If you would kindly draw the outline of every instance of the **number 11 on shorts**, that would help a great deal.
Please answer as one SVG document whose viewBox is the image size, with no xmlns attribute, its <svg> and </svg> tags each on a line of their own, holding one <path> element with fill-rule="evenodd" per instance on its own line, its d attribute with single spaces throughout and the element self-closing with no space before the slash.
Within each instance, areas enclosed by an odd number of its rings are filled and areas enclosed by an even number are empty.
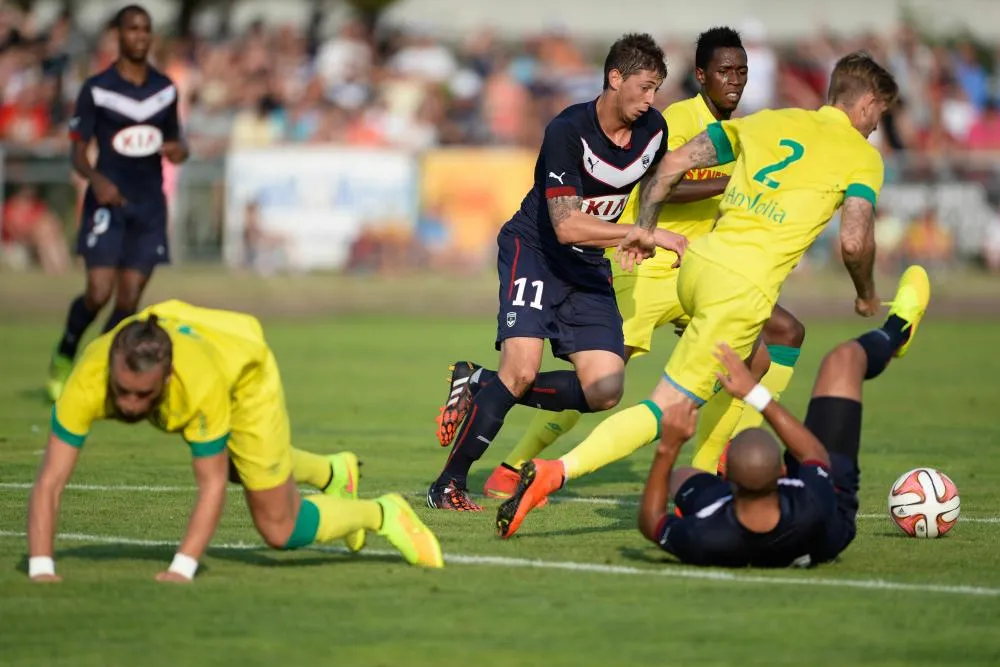
<svg viewBox="0 0 1000 667">
<path fill-rule="evenodd" d="M 543 281 L 539 280 L 531 281 L 531 285 L 534 289 L 534 297 L 528 305 L 532 308 L 539 310 L 543 308 L 541 301 L 544 287 Z M 515 297 L 512 302 L 512 306 L 524 306 L 526 302 L 524 300 L 524 295 L 527 283 L 527 278 L 522 277 L 513 282 L 516 287 L 516 292 Z"/>
</svg>

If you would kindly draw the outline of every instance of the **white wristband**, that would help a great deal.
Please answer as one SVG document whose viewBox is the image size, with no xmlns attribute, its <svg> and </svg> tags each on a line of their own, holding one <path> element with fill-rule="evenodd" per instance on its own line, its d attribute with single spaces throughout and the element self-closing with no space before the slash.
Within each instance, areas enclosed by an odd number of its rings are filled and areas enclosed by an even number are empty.
<svg viewBox="0 0 1000 667">
<path fill-rule="evenodd" d="M 37 576 L 46 575 L 55 575 L 54 560 L 48 556 L 37 556 L 35 557 L 30 557 L 28 564 L 29 578 L 33 578 Z"/>
<path fill-rule="evenodd" d="M 759 412 L 762 412 L 772 400 L 772 395 L 762 384 L 756 384 L 746 395 L 743 400 L 747 405 L 749 405 Z"/>
<path fill-rule="evenodd" d="M 167 570 L 181 575 L 188 579 L 193 579 L 198 568 L 198 561 L 188 555 L 178 552 L 175 555 L 171 564 Z"/>
</svg>

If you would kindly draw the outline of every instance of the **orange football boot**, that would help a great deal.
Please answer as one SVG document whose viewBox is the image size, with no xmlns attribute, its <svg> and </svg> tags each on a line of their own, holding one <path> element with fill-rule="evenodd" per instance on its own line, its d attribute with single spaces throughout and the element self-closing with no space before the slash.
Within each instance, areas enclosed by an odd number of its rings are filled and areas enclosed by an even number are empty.
<svg viewBox="0 0 1000 667">
<path fill-rule="evenodd" d="M 486 497 L 501 499 L 507 499 L 511 497 L 516 490 L 520 476 L 519 471 L 502 464 L 495 469 L 485 483 L 483 493 Z M 539 508 L 547 504 L 548 500 L 546 496 L 536 507 Z"/>
<path fill-rule="evenodd" d="M 564 470 L 562 463 L 557 460 L 534 459 L 525 463 L 520 472 L 520 477 L 513 496 L 499 506 L 496 519 L 498 535 L 505 539 L 515 534 L 528 513 L 535 508 L 550 494 L 562 487 Z"/>
</svg>

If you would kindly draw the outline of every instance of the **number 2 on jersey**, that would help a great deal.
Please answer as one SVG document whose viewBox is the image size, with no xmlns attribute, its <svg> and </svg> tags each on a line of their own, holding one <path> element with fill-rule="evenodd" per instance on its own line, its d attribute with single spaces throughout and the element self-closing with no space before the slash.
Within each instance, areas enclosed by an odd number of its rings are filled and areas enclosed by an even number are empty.
<svg viewBox="0 0 1000 667">
<path fill-rule="evenodd" d="M 782 170 L 801 159 L 804 155 L 805 150 L 802 144 L 796 141 L 789 139 L 780 139 L 779 146 L 791 148 L 792 153 L 783 159 L 762 168 L 754 174 L 753 179 L 758 182 L 769 188 L 774 189 L 779 187 L 781 183 L 769 177 L 772 174 Z"/>
</svg>

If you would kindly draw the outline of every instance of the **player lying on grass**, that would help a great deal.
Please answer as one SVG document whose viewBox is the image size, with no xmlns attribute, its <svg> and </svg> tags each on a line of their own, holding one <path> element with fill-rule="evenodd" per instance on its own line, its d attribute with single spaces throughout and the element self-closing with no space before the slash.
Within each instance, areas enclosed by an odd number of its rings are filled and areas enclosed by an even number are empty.
<svg viewBox="0 0 1000 667">
<path fill-rule="evenodd" d="M 388 494 L 373 500 L 358 500 L 358 459 L 348 452 L 326 457 L 293 448 L 279 369 L 258 321 L 248 314 L 200 308 L 177 301 L 168 301 L 147 308 L 89 344 L 52 410 L 51 431 L 43 461 L 31 494 L 28 515 L 29 575 L 35 581 L 60 580 L 54 571 L 53 548 L 61 494 L 79 458 L 80 449 L 94 421 L 108 419 L 132 423 L 147 421 L 163 431 L 181 434 L 190 447 L 198 494 L 187 530 L 171 566 L 156 577 L 161 581 L 189 582 L 216 529 L 223 510 L 230 460 L 243 487 L 254 525 L 270 548 L 292 549 L 343 538 L 351 552 L 363 548 L 366 530 L 385 536 L 410 563 L 430 567 L 444 566 L 438 541 L 399 494 Z M 326 492 L 302 498 L 295 482 L 306 483 Z"/>
<path fill-rule="evenodd" d="M 663 113 L 668 129 L 668 148 L 675 151 L 711 124 L 732 117 L 748 79 L 747 56 L 739 34 L 729 27 L 715 27 L 699 35 L 695 51 L 695 75 L 701 90 L 694 97 L 671 104 Z M 655 256 L 644 261 L 634 271 L 626 272 L 613 262 L 614 288 L 622 317 L 626 360 L 651 352 L 653 331 L 667 324 L 682 332 L 690 321 L 677 296 L 678 269 L 673 252 L 657 249 Z M 715 224 L 720 200 L 736 163 L 688 171 L 670 200 L 663 205 L 656 226 L 685 236 L 689 243 L 710 232 Z M 502 464 L 495 469 L 484 485 L 484 495 L 497 498 L 510 498 L 517 484 L 521 467 L 574 427 L 582 414 L 574 409 L 557 412 L 538 410 L 526 432 Z M 721 393 L 708 402 L 700 419 L 693 466 L 711 472 L 716 472 L 721 454 L 732 433 L 761 424 L 760 415 Z M 781 305 L 776 305 L 761 334 L 772 362 L 761 382 L 777 396 L 789 385 L 805 334 L 803 325 Z M 594 442 L 590 440 L 561 457 L 572 480 L 633 452 L 633 443 L 627 439 Z M 640 187 L 634 187 L 618 223 L 633 224 L 639 216 Z"/>
<path fill-rule="evenodd" d="M 670 422 L 665 415 L 686 414 L 686 410 L 666 410 L 676 403 L 700 407 L 721 390 L 714 376 L 719 367 L 713 353 L 718 342 L 729 344 L 760 380 L 770 364 L 760 333 L 775 307 L 784 281 L 839 208 L 842 258 L 856 288 L 855 311 L 862 316 L 873 317 L 880 305 L 874 282 L 874 206 L 883 182 L 883 158 L 867 139 L 899 93 L 892 75 L 865 53 L 853 53 L 839 60 L 831 76 L 827 105 L 818 110 L 790 109 L 760 111 L 744 118 L 715 122 L 678 150 L 667 154 L 641 194 L 639 218 L 617 251 L 626 264 L 635 250 L 640 257 L 653 248 L 659 208 L 688 170 L 735 161 L 733 173 L 719 207 L 719 218 L 713 230 L 690 243 L 677 277 L 677 297 L 690 320 L 667 363 L 663 374 L 647 399 L 602 421 L 577 449 L 595 451 L 606 448 L 621 457 L 657 439 Z M 525 517 L 544 497 L 588 470 L 565 462 L 536 459 L 523 465 L 518 488 L 533 488 L 526 503 L 517 493 L 498 508 L 497 529 L 503 538 L 514 534 Z"/>
<path fill-rule="evenodd" d="M 735 436 L 728 450 L 727 480 L 692 468 L 673 469 L 679 450 L 694 431 L 697 412 L 693 405 L 677 404 L 668 409 L 676 412 L 665 429 L 644 491 L 638 523 L 643 535 L 683 562 L 695 565 L 781 567 L 792 565 L 805 566 L 831 561 L 846 549 L 855 537 L 860 473 L 858 463 L 862 417 L 862 384 L 880 374 L 893 357 L 902 357 L 907 351 L 929 301 L 930 290 L 926 271 L 914 265 L 903 274 L 890 313 L 883 326 L 835 347 L 822 361 L 804 424 L 777 402 L 753 377 L 739 356 L 723 343 L 716 354 L 725 370 L 717 374 L 725 391 L 760 411 L 787 449 L 783 460 L 780 445 L 768 431 L 754 427 Z M 672 492 L 680 517 L 669 511 L 666 502 Z"/>
</svg>

